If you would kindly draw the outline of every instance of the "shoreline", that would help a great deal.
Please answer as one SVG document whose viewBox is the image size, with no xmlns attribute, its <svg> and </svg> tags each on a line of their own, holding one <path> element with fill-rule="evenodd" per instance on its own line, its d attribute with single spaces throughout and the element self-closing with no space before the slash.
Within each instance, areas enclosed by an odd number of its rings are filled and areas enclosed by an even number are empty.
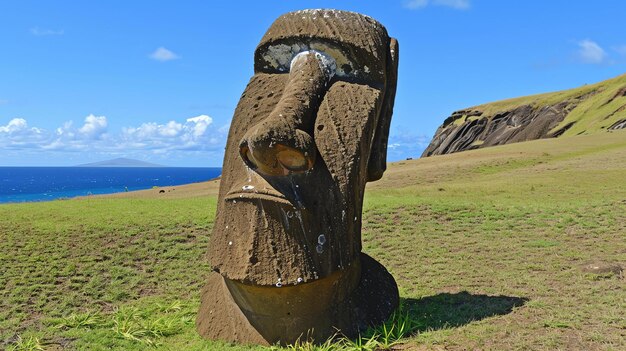
<svg viewBox="0 0 626 351">
<path fill-rule="evenodd" d="M 94 168 L 76 167 L 0 167 L 0 204 L 47 202 L 58 200 L 69 200 L 78 198 L 108 196 L 115 194 L 134 194 L 138 191 L 149 191 L 153 189 L 164 189 L 170 193 L 176 188 L 187 186 L 196 183 L 209 183 L 221 177 L 221 168 L 176 168 L 172 167 L 162 168 L 126 168 L 98 167 Z M 195 186 L 191 186 L 204 195 L 212 191 L 203 190 Z M 194 196 L 192 192 L 185 192 L 190 196 Z M 144 195 L 126 195 L 132 197 Z"/>
<path fill-rule="evenodd" d="M 185 198 L 205 196 L 217 196 L 219 190 L 220 176 L 207 181 L 167 186 L 155 186 L 151 188 L 125 191 L 117 191 L 109 193 L 86 195 L 80 195 L 68 197 L 60 197 L 48 199 L 42 199 L 19 201 L 12 201 L 0 202 L 0 205 L 25 204 L 50 202 L 59 201 L 79 201 L 92 199 L 113 198 L 111 199 L 134 198 L 153 198 L 157 199 L 162 198 L 174 199 L 179 198 Z"/>
</svg>

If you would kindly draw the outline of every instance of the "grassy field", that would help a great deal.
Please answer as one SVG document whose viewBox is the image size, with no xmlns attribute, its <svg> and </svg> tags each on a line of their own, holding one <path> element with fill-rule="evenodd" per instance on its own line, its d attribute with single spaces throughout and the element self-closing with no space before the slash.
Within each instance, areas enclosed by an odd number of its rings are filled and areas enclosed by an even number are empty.
<svg viewBox="0 0 626 351">
<path fill-rule="evenodd" d="M 411 333 L 392 347 L 399 350 L 626 350 L 626 281 L 618 266 L 626 267 L 626 131 L 527 142 L 391 164 L 384 178 L 368 187 L 363 220 L 364 250 L 385 265 L 397 279 L 405 312 L 411 321 Z M 232 345 L 202 340 L 195 334 L 194 321 L 201 287 L 210 267 L 205 256 L 216 204 L 216 196 L 153 198 L 144 194 L 138 197 L 96 198 L 39 203 L 0 205 L 0 349 L 29 350 L 267 350 L 261 347 Z M 590 264 L 606 269 L 590 270 Z M 358 340 L 351 344 L 357 350 Z"/>
</svg>

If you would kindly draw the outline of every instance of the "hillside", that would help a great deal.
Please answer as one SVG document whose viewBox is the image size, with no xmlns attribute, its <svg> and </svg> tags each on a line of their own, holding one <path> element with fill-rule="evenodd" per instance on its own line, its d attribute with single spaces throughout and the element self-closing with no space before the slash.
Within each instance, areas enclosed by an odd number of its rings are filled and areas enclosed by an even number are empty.
<svg viewBox="0 0 626 351">
<path fill-rule="evenodd" d="M 615 78 L 591 85 L 587 85 L 575 89 L 511 99 L 485 104 L 453 112 L 438 129 L 422 156 L 429 156 L 445 154 L 491 146 L 545 138 L 590 134 L 626 128 L 626 74 Z"/>
<path fill-rule="evenodd" d="M 164 166 L 152 163 L 142 161 L 133 159 L 123 158 L 114 159 L 97 162 L 78 165 L 75 167 L 164 167 Z"/>
<path fill-rule="evenodd" d="M 396 350 L 626 350 L 626 296 L 624 272 L 626 265 L 626 129 L 611 132 L 531 141 L 390 164 L 382 180 L 368 184 L 363 210 L 363 250 L 377 259 L 395 276 L 405 310 L 410 318 L 410 335 L 399 340 Z M 270 349 L 202 340 L 195 331 L 194 320 L 199 301 L 199 292 L 210 269 L 206 253 L 215 213 L 217 181 L 196 184 L 120 195 L 47 202 L 0 205 L 0 335 L 0 349 L 35 350 L 34 344 L 46 350 L 183 350 L 264 351 Z M 308 350 L 345 350 L 335 347 Z M 202 187 L 206 195 L 196 196 Z M 374 350 L 353 347 L 346 350 Z"/>
</svg>

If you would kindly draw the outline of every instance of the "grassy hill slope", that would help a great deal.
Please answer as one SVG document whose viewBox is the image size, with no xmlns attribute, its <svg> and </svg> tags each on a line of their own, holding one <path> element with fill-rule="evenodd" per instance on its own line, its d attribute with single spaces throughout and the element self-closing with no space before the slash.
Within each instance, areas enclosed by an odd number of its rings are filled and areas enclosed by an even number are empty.
<svg viewBox="0 0 626 351">
<path fill-rule="evenodd" d="M 364 250 L 385 265 L 397 280 L 405 308 L 412 320 L 412 335 L 396 346 L 404 350 L 528 349 L 537 350 L 626 350 L 626 282 L 619 267 L 626 267 L 626 130 L 607 133 L 539 140 L 391 164 L 383 179 L 368 186 L 363 219 Z M 260 347 L 231 345 L 199 339 L 193 324 L 201 287 L 210 267 L 204 254 L 213 223 L 216 196 L 181 198 L 145 193 L 40 203 L 0 205 L 0 348 L 23 348 L 37 344 L 48 350 L 264 350 Z"/>
<path fill-rule="evenodd" d="M 585 85 L 581 87 L 562 91 L 515 98 L 481 105 L 471 108 L 483 111 L 487 115 L 492 115 L 504 110 L 511 110 L 522 105 L 543 106 L 555 105 L 562 101 L 573 100 L 580 97 L 589 96 L 568 114 L 566 118 L 555 127 L 551 132 L 558 130 L 573 122 L 573 126 L 564 132 L 563 136 L 570 136 L 582 134 L 590 134 L 604 131 L 618 121 L 626 118 L 626 74 L 612 79 L 593 84 Z"/>
<path fill-rule="evenodd" d="M 424 152 L 424 156 L 439 155 L 485 147 L 552 137 L 565 137 L 584 134 L 591 134 L 626 128 L 626 74 L 598 83 L 563 91 L 516 98 L 489 103 L 454 112 L 437 131 L 430 144 Z"/>
</svg>

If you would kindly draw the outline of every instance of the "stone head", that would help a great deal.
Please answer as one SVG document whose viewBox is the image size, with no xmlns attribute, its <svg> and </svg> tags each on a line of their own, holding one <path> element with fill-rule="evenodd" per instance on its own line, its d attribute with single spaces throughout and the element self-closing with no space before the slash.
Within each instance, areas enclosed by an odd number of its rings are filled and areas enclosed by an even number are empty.
<svg viewBox="0 0 626 351">
<path fill-rule="evenodd" d="M 223 166 L 216 219 L 209 251 L 212 266 L 228 283 L 228 288 L 240 307 L 253 309 L 272 304 L 251 301 L 250 289 L 304 287 L 323 280 L 334 287 L 314 295 L 322 301 L 331 300 L 342 294 L 349 295 L 359 283 L 361 266 L 361 217 L 365 183 L 380 179 L 385 169 L 388 134 L 396 88 L 398 57 L 398 45 L 381 24 L 369 17 L 355 13 L 331 10 L 306 10 L 285 14 L 276 20 L 261 39 L 254 53 L 254 73 L 240 99 L 231 124 Z"/>
<path fill-rule="evenodd" d="M 261 40 L 254 54 L 254 74 L 241 97 L 232 121 L 225 154 L 217 214 L 211 245 L 211 263 L 228 279 L 259 285 L 293 285 L 325 277 L 352 264 L 361 252 L 360 230 L 363 193 L 366 182 L 379 179 L 385 169 L 388 132 L 395 94 L 398 50 L 396 41 L 389 38 L 384 27 L 369 17 L 354 13 L 329 10 L 307 10 L 286 14 L 275 21 Z"/>
</svg>

